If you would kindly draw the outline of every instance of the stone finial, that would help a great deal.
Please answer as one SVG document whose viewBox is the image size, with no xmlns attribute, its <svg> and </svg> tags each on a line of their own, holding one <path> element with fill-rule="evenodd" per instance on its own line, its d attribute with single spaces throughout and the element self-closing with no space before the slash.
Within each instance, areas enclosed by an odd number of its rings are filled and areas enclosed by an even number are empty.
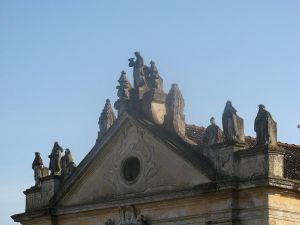
<svg viewBox="0 0 300 225">
<path fill-rule="evenodd" d="M 40 180 L 43 176 L 43 172 L 42 174 L 43 168 L 43 162 L 39 152 L 35 152 L 35 158 L 32 164 L 32 168 L 34 171 L 35 186 L 40 186 L 41 184 L 41 180 Z"/>
<path fill-rule="evenodd" d="M 124 70 L 122 72 L 121 70 L 121 75 L 118 81 L 119 83 L 120 84 L 116 87 L 118 91 L 117 94 L 117 96 L 121 99 L 128 99 L 129 101 L 130 95 L 130 90 L 132 87 L 130 83 L 127 78 L 126 73 Z"/>
<path fill-rule="evenodd" d="M 125 71 L 122 71 L 119 80 L 118 79 L 119 85 L 116 87 L 118 91 L 116 95 L 120 98 L 115 102 L 114 106 L 117 111 L 118 109 L 118 116 L 122 114 L 124 112 L 128 110 L 130 97 L 130 91 L 132 88 L 132 87 L 126 76 L 126 75 Z"/>
<path fill-rule="evenodd" d="M 244 129 L 244 122 L 242 118 L 237 115 L 237 111 L 232 105 L 231 101 L 227 101 L 223 114 L 222 118 L 224 137 L 225 135 L 225 140 L 227 143 L 231 143 L 235 142 L 239 143 L 243 143 L 245 142 Z"/>
<path fill-rule="evenodd" d="M 103 136 L 113 124 L 116 119 L 116 117 L 114 113 L 109 99 L 107 99 L 106 102 L 105 106 L 103 110 L 99 119 L 98 125 L 99 124 L 100 131 L 98 134 L 98 138 L 104 137 Z"/>
<path fill-rule="evenodd" d="M 264 105 L 260 104 L 256 119 L 255 118 L 254 129 L 256 133 L 256 141 L 257 145 L 265 145 L 269 144 L 272 145 L 276 145 L 277 143 L 277 124 L 273 119 L 270 113 L 266 109 Z"/>
<path fill-rule="evenodd" d="M 158 72 L 158 70 L 156 66 L 154 61 L 151 60 L 150 63 L 149 76 L 148 80 L 148 84 L 149 88 L 154 89 L 158 89 L 163 90 L 163 80 L 160 76 Z"/>
<path fill-rule="evenodd" d="M 59 142 L 55 142 L 51 153 L 48 157 L 50 158 L 49 171 L 50 169 L 51 175 L 61 175 L 61 158 L 63 150 L 63 148 L 57 143 Z"/>
<path fill-rule="evenodd" d="M 167 113 L 165 117 L 165 127 L 170 131 L 178 134 L 181 136 L 185 136 L 185 124 L 184 107 L 185 105 L 183 97 L 179 88 L 177 84 L 173 84 L 167 96 L 166 103 L 166 111 Z"/>
<path fill-rule="evenodd" d="M 65 151 L 65 155 L 63 156 L 61 160 L 62 174 L 65 177 L 63 178 L 67 178 L 73 171 L 76 167 L 76 164 L 75 164 L 70 150 L 67 148 Z"/>
<path fill-rule="evenodd" d="M 221 129 L 215 124 L 215 119 L 213 116 L 210 120 L 211 125 L 210 125 L 206 128 L 205 133 L 203 139 L 203 144 L 206 145 L 212 145 L 223 142 L 223 133 Z"/>
</svg>

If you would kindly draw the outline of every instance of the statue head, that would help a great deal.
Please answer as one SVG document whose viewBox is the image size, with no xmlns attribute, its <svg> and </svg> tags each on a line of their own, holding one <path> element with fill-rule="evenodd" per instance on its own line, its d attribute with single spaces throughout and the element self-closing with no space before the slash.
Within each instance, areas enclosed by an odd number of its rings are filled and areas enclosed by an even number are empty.
<svg viewBox="0 0 300 225">
<path fill-rule="evenodd" d="M 215 118 L 213 117 L 211 117 L 210 121 L 211 125 L 215 125 Z"/>
<path fill-rule="evenodd" d="M 136 51 L 134 54 L 137 58 L 141 56 L 140 52 Z"/>
<path fill-rule="evenodd" d="M 232 102 L 231 101 L 227 101 L 226 103 L 226 107 L 231 106 L 232 106 Z"/>
<path fill-rule="evenodd" d="M 70 154 L 70 150 L 67 148 L 65 151 L 66 156 L 68 154 Z"/>
<path fill-rule="evenodd" d="M 35 152 L 35 156 L 40 156 L 40 153 L 39 152 Z"/>
<path fill-rule="evenodd" d="M 263 104 L 259 104 L 258 108 L 259 106 L 259 110 L 265 110 L 266 108 Z"/>
</svg>

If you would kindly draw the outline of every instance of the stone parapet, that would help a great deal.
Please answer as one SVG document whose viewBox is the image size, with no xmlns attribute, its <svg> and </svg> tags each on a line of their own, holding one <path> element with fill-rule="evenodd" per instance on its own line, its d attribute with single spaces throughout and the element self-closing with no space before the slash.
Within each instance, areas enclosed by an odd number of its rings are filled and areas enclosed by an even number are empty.
<svg viewBox="0 0 300 225">
<path fill-rule="evenodd" d="M 236 152 L 236 155 L 235 155 L 238 165 L 235 172 L 237 176 L 241 179 L 251 179 L 255 177 L 277 177 L 284 178 L 284 156 L 285 150 L 281 147 L 270 145 L 262 145 L 260 146 L 255 146 L 255 147 Z"/>
<path fill-rule="evenodd" d="M 46 208 L 49 206 L 49 202 L 50 200 L 59 188 L 60 186 L 61 181 L 61 177 L 59 176 L 48 176 L 41 179 L 41 186 L 36 187 L 32 187 L 23 192 L 26 196 L 26 210 L 24 211 L 29 212 L 39 210 Z"/>
</svg>

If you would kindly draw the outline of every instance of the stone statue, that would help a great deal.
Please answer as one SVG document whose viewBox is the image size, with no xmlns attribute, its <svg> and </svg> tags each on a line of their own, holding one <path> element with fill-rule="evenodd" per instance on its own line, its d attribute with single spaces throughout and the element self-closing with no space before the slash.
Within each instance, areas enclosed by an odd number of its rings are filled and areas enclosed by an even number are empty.
<svg viewBox="0 0 300 225">
<path fill-rule="evenodd" d="M 62 174 L 66 177 L 71 174 L 76 166 L 73 160 L 73 158 L 70 150 L 68 149 L 65 150 L 65 155 L 62 157 L 61 162 Z"/>
<path fill-rule="evenodd" d="M 264 105 L 260 104 L 259 106 L 259 110 L 257 116 L 255 120 L 254 129 L 256 133 L 256 139 L 257 145 L 268 145 L 266 144 L 276 145 L 277 143 L 277 124 L 273 119 L 270 113 L 266 109 Z"/>
<path fill-rule="evenodd" d="M 156 89 L 156 88 L 162 90 L 163 90 L 163 81 L 158 72 L 158 70 L 156 66 L 154 61 L 151 60 L 150 63 L 151 67 L 150 65 L 149 74 L 149 78 L 148 82 L 149 88 Z"/>
<path fill-rule="evenodd" d="M 223 130 L 226 142 L 230 143 L 233 142 L 243 143 L 245 142 L 244 131 L 244 123 L 242 118 L 237 115 L 237 111 L 232 105 L 231 101 L 227 101 L 223 114 L 222 119 L 223 126 Z"/>
<path fill-rule="evenodd" d="M 49 156 L 50 160 L 49 169 L 51 171 L 51 175 L 61 175 L 61 154 L 63 151 L 62 147 L 59 146 L 58 142 L 55 142 L 51 153 Z"/>
<path fill-rule="evenodd" d="M 215 124 L 215 119 L 213 116 L 210 120 L 211 125 L 210 125 L 206 128 L 205 133 L 203 139 L 204 146 L 205 145 L 213 145 L 219 143 L 221 143 L 223 140 L 223 133 L 221 129 Z"/>
<path fill-rule="evenodd" d="M 35 186 L 39 186 L 41 185 L 41 181 L 40 180 L 42 177 L 43 162 L 39 152 L 35 152 L 35 158 L 32 164 L 32 168 L 34 171 Z"/>
<path fill-rule="evenodd" d="M 116 117 L 114 113 L 109 99 L 108 100 L 107 98 L 106 103 L 99 119 L 98 125 L 99 124 L 100 131 L 98 134 L 98 138 L 101 138 L 108 130 L 113 124 L 116 119 Z"/>
<path fill-rule="evenodd" d="M 149 69 L 144 65 L 144 61 L 140 53 L 138 52 L 133 53 L 135 54 L 136 59 L 134 62 L 134 58 L 130 58 L 129 61 L 129 67 L 133 67 L 134 85 L 134 87 L 140 87 L 147 86 L 147 82 L 146 84 L 148 72 Z"/>
</svg>

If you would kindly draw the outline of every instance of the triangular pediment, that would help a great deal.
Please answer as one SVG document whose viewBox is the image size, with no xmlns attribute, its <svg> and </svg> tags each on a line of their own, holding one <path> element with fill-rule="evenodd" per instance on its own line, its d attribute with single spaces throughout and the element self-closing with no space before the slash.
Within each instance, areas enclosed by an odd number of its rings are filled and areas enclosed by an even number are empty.
<svg viewBox="0 0 300 225">
<path fill-rule="evenodd" d="M 182 190 L 190 188 L 200 184 L 207 183 L 211 181 L 208 174 L 202 171 L 200 167 L 195 166 L 195 162 L 190 161 L 177 151 L 183 151 L 183 149 L 175 150 L 174 144 L 168 144 L 165 142 L 145 126 L 127 115 L 117 126 L 112 129 L 116 130 L 105 136 L 106 139 L 105 144 L 98 146 L 99 149 L 91 150 L 95 153 L 80 166 L 86 168 L 78 168 L 80 172 L 74 174 L 75 177 L 65 190 L 58 203 L 58 206 L 73 206 L 85 204 L 91 204 L 108 200 L 133 196 L 134 195 L 148 195 L 152 193 L 159 193 L 167 191 Z"/>
</svg>

